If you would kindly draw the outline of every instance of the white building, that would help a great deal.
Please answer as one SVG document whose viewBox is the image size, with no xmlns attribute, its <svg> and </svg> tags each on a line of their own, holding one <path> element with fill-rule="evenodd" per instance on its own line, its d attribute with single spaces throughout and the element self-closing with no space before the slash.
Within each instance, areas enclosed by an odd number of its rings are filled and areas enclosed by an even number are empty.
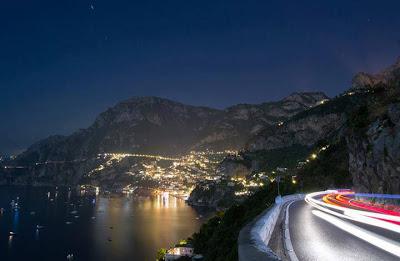
<svg viewBox="0 0 400 261">
<path fill-rule="evenodd" d="M 181 257 L 185 256 L 192 257 L 193 255 L 194 249 L 191 247 L 175 247 L 168 250 L 165 256 L 165 261 L 173 261 L 178 259 Z"/>
</svg>

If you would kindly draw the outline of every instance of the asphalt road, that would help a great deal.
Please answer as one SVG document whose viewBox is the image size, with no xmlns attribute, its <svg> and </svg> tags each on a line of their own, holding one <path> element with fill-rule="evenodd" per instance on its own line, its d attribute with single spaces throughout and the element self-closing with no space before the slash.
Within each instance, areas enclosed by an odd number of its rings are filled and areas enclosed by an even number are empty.
<svg viewBox="0 0 400 261">
<path fill-rule="evenodd" d="M 290 206 L 289 213 L 289 227 L 291 239 L 295 253 L 300 261 L 318 260 L 327 261 L 340 261 L 355 260 L 359 261 L 380 260 L 395 260 L 399 261 L 399 258 L 358 238 L 315 215 L 311 211 L 315 209 L 303 201 L 297 201 Z M 383 233 L 371 227 L 370 231 Z M 370 228 L 363 226 L 364 230 Z M 389 237 L 393 239 L 393 235 Z"/>
</svg>

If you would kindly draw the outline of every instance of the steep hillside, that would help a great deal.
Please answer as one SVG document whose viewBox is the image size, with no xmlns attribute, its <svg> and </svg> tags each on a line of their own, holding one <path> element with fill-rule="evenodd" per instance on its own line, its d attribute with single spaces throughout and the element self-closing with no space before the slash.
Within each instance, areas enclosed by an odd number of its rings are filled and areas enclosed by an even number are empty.
<svg viewBox="0 0 400 261">
<path fill-rule="evenodd" d="M 355 75 L 352 80 L 352 85 L 351 90 L 364 90 L 378 87 L 379 85 L 383 86 L 384 85 L 389 85 L 398 80 L 400 76 L 400 56 L 395 63 L 382 71 L 376 74 L 370 74 L 363 72 L 361 72 Z"/>
<path fill-rule="evenodd" d="M 364 86 L 358 85 L 359 88 L 367 89 L 371 95 L 366 104 L 355 110 L 349 121 L 349 130 L 346 137 L 349 151 L 349 170 L 353 176 L 353 182 L 356 190 L 367 192 L 400 194 L 400 59 L 395 65 L 390 67 L 379 74 L 375 75 L 368 75 L 369 80 Z"/>
<path fill-rule="evenodd" d="M 99 115 L 92 126 L 66 137 L 57 136 L 48 138 L 34 145 L 18 157 L 18 160 L 28 163 L 49 160 L 69 160 L 85 158 L 104 152 L 133 152 L 175 155 L 191 150 L 208 149 L 220 150 L 229 149 L 240 149 L 250 136 L 266 126 L 275 125 L 279 120 L 284 120 L 295 114 L 315 105 L 319 100 L 327 98 L 321 93 L 303 93 L 290 96 L 279 102 L 273 102 L 256 105 L 244 104 L 238 105 L 222 110 L 187 105 L 156 97 L 147 97 L 133 98 L 120 103 Z"/>
<path fill-rule="evenodd" d="M 237 150 L 242 148 L 251 135 L 255 135 L 262 129 L 273 126 L 304 110 L 314 106 L 327 97 L 321 93 L 295 93 L 280 101 L 257 104 L 242 104 L 233 106 L 223 110 L 188 105 L 157 97 L 137 97 L 122 102 L 100 114 L 95 121 L 89 128 L 80 130 L 69 136 L 52 136 L 33 145 L 15 159 L 6 163 L 10 167 L 21 166 L 24 170 L 11 168 L 7 169 L 7 175 L 12 175 L 14 170 L 35 179 L 39 176 L 51 181 L 56 174 L 62 177 L 63 173 L 68 173 L 69 177 L 60 180 L 76 182 L 98 164 L 96 158 L 98 154 L 109 153 L 136 153 L 158 155 L 181 155 L 192 150 L 204 150 L 208 149 L 217 151 L 228 150 Z M 44 164 L 49 162 L 57 162 L 57 165 Z"/>
<path fill-rule="evenodd" d="M 251 137 L 246 147 L 249 151 L 269 150 L 297 145 L 311 147 L 317 142 L 335 134 L 346 122 L 346 114 L 365 99 L 365 94 L 361 93 L 357 93 L 352 95 L 344 94 L 329 100 L 327 100 L 317 106 L 310 108 L 299 113 L 285 121 L 270 127 L 264 129 L 257 134 Z"/>
<path fill-rule="evenodd" d="M 330 186 L 348 185 L 353 184 L 356 190 L 363 191 L 386 193 L 400 193 L 400 128 L 399 124 L 400 112 L 400 59 L 395 64 L 377 74 L 358 73 L 354 78 L 350 90 L 330 100 L 296 114 L 288 119 L 273 126 L 264 128 L 250 138 L 245 150 L 236 158 L 229 158 L 220 166 L 229 165 L 227 176 L 231 176 L 230 170 L 234 170 L 238 167 L 247 166 L 246 176 L 252 172 L 271 171 L 276 166 L 293 168 L 296 162 L 306 161 L 307 155 L 313 153 L 321 142 L 332 145 L 328 150 L 322 154 L 336 162 L 333 167 L 329 160 L 322 161 L 319 159 L 306 165 L 305 178 L 304 182 L 326 188 Z M 281 150 L 286 151 L 283 155 L 278 152 Z"/>
<path fill-rule="evenodd" d="M 283 121 L 298 113 L 315 106 L 322 100 L 328 99 L 326 95 L 320 92 L 309 92 L 305 93 L 294 93 L 280 101 L 274 102 L 269 102 L 255 105 L 253 104 L 241 104 L 230 107 L 224 110 L 223 118 L 210 125 L 208 129 L 208 134 L 197 143 L 192 146 L 192 149 L 199 150 L 209 148 L 228 148 L 237 150 L 242 149 L 250 137 L 259 133 L 262 129 L 276 125 L 278 122 Z"/>
</svg>

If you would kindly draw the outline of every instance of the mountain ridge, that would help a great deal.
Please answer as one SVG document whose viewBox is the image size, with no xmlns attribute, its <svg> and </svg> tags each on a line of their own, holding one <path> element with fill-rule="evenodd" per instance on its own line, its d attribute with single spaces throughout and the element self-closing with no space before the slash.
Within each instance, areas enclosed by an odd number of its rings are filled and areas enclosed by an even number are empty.
<svg viewBox="0 0 400 261">
<path fill-rule="evenodd" d="M 318 100 L 326 97 L 323 93 L 319 92 L 294 93 L 279 101 L 256 104 L 241 104 L 230 106 L 224 109 L 216 109 L 203 106 L 193 106 L 155 96 L 133 97 L 122 101 L 98 115 L 91 126 L 85 129 L 81 129 L 68 136 L 53 135 L 34 144 L 17 157 L 20 159 L 25 158 L 30 154 L 38 152 L 42 155 L 33 160 L 39 161 L 81 158 L 105 152 L 149 152 L 165 154 L 170 154 L 179 150 L 178 146 L 182 146 L 180 153 L 195 149 L 239 149 L 244 143 L 247 138 L 247 133 L 255 132 L 282 119 L 293 115 L 315 104 Z M 162 146 L 172 146 L 172 151 L 158 148 Z M 40 152 L 47 149 L 51 149 L 46 153 Z M 168 144 L 165 139 L 173 141 Z M 220 145 L 224 141 L 228 145 Z M 148 141 L 153 138 L 155 142 Z"/>
</svg>

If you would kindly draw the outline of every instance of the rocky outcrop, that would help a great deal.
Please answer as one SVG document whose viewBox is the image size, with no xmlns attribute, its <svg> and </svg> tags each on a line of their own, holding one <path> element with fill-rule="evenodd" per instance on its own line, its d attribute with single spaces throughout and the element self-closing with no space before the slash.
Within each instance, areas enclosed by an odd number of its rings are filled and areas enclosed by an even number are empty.
<svg viewBox="0 0 400 261">
<path fill-rule="evenodd" d="M 224 159 L 219 165 L 217 169 L 217 173 L 225 177 L 230 178 L 244 178 L 250 174 L 251 172 L 251 168 L 245 164 L 243 158 L 239 157 L 241 156 L 233 157 L 232 156 Z"/>
<path fill-rule="evenodd" d="M 376 74 L 370 74 L 363 72 L 361 72 L 355 75 L 352 81 L 352 90 L 357 90 L 369 88 L 373 88 L 380 85 L 387 85 L 399 78 L 400 74 L 400 56 L 395 63 L 381 72 Z"/>
<path fill-rule="evenodd" d="M 365 98 L 365 94 L 358 93 L 354 95 L 341 95 L 329 100 L 325 99 L 314 106 L 294 115 L 288 119 L 272 126 L 265 128 L 255 135 L 252 135 L 246 145 L 246 150 L 252 152 L 264 150 L 265 151 L 289 147 L 296 145 L 311 147 L 317 142 L 331 137 L 337 134 L 346 123 L 348 113 L 361 103 Z"/>
<path fill-rule="evenodd" d="M 366 89 L 374 91 L 378 87 L 381 89 L 376 94 L 372 94 L 362 113 L 355 113 L 349 127 L 350 131 L 347 139 L 349 154 L 349 169 L 353 177 L 353 183 L 356 190 L 366 192 L 400 194 L 400 83 L 400 58 L 396 63 L 380 73 L 374 75 L 364 74 L 360 74 L 355 77 L 353 81 L 353 89 Z"/>
<path fill-rule="evenodd" d="M 236 159 L 228 159 L 221 164 L 220 169 L 224 169 L 224 176 L 234 176 L 236 172 L 236 168 L 241 168 L 244 164 L 249 172 L 271 169 L 271 166 L 278 167 L 293 165 L 294 162 L 304 159 L 318 142 L 336 137 L 341 134 L 343 128 L 345 127 L 349 112 L 359 105 L 364 98 L 365 94 L 356 94 L 354 95 L 342 95 L 329 100 L 320 95 L 319 101 L 301 112 L 293 115 L 286 120 L 264 128 L 249 138 L 244 151 L 242 151 Z M 284 100 L 288 102 L 296 101 L 301 95 L 294 95 Z M 278 158 L 271 155 L 281 155 L 285 159 Z M 246 162 L 239 158 L 246 158 Z M 276 162 L 280 162 L 277 166 Z"/>
<path fill-rule="evenodd" d="M 293 146 L 294 145 L 299 145 L 311 147 L 320 140 L 324 139 L 339 129 L 344 124 L 346 119 L 344 114 L 340 113 L 331 113 L 323 115 L 309 115 L 309 116 L 293 120 L 279 126 L 274 127 L 270 132 L 254 137 L 247 146 L 249 151 L 269 150 Z"/>
<path fill-rule="evenodd" d="M 198 184 L 195 188 L 191 193 L 188 199 L 188 203 L 195 206 L 201 206 L 213 208 L 222 208 L 226 207 L 230 205 L 234 202 L 235 198 L 235 188 L 232 186 L 228 186 L 225 184 L 210 182 L 205 182 Z"/>
<path fill-rule="evenodd" d="M 26 164 L 51 160 L 71 160 L 89 158 L 104 152 L 132 152 L 175 155 L 185 153 L 191 150 L 214 149 L 214 150 L 239 149 L 243 147 L 250 135 L 258 130 L 276 123 L 304 110 L 314 105 L 321 99 L 327 97 L 321 93 L 296 93 L 278 102 L 272 102 L 255 105 L 245 104 L 230 107 L 224 110 L 192 106 L 156 97 L 137 97 L 122 102 L 100 114 L 95 121 L 89 128 L 81 130 L 69 136 L 54 136 L 39 142 L 17 157 L 18 162 Z"/>
<path fill-rule="evenodd" d="M 218 148 L 224 147 L 238 150 L 243 148 L 251 136 L 256 135 L 265 128 L 269 128 L 277 124 L 278 122 L 286 120 L 300 112 L 315 106 L 321 101 L 327 99 L 326 95 L 320 92 L 308 92 L 304 93 L 294 93 L 280 101 L 274 102 L 270 102 L 259 104 L 241 104 L 230 107 L 223 111 L 223 117 L 207 127 L 208 133 L 190 148 L 196 150 L 206 149 L 211 147 Z"/>
<path fill-rule="evenodd" d="M 349 152 L 349 169 L 353 176 L 353 183 L 357 191 L 379 193 L 398 194 L 400 191 L 400 103 L 396 103 L 388 106 L 386 117 L 381 118 L 368 125 L 365 135 L 352 133 L 347 139 Z"/>
</svg>

